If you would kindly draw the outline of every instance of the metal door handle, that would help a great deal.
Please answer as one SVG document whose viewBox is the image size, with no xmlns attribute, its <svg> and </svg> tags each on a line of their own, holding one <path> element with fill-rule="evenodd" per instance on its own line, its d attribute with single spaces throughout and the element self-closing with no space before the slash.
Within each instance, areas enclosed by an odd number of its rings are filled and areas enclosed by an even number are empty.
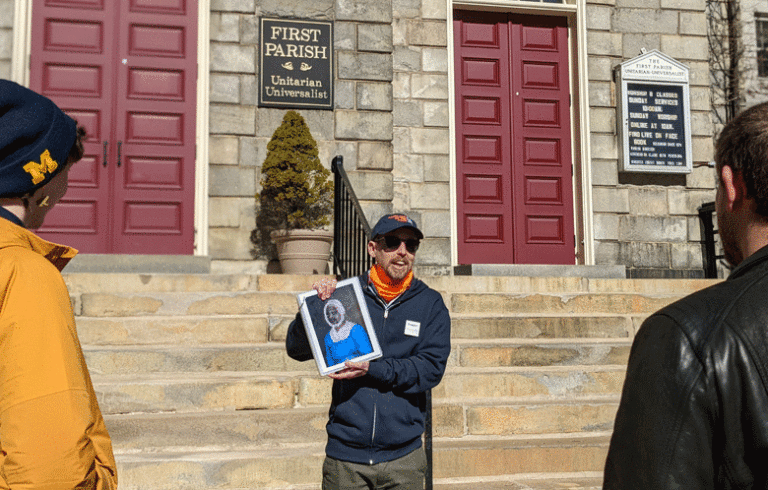
<svg viewBox="0 0 768 490">
<path fill-rule="evenodd" d="M 103 166 L 106 167 L 107 167 L 108 153 L 108 143 L 106 140 L 103 144 Z"/>
<path fill-rule="evenodd" d="M 121 165 L 121 148 L 122 142 L 120 141 L 118 141 L 117 163 L 117 167 L 120 167 Z"/>
</svg>

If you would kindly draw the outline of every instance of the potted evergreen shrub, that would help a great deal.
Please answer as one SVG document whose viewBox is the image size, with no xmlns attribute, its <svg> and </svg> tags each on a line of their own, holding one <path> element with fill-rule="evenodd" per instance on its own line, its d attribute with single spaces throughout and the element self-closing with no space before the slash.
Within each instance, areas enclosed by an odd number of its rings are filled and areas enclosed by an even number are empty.
<svg viewBox="0 0 768 490">
<path fill-rule="evenodd" d="M 333 233 L 324 228 L 330 224 L 333 210 L 333 182 L 330 171 L 322 165 L 319 159 L 317 145 L 304 119 L 298 112 L 291 110 L 284 115 L 282 123 L 275 131 L 267 147 L 267 155 L 261 169 L 261 190 L 256 197 L 259 202 L 253 239 L 259 256 L 279 257 L 283 274 L 324 274 L 329 259 Z"/>
</svg>

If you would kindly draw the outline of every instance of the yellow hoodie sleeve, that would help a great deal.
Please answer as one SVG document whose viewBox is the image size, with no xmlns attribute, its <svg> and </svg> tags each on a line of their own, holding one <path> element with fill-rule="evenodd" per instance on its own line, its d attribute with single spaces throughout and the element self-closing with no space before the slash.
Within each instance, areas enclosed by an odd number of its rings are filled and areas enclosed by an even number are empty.
<svg viewBox="0 0 768 490">
<path fill-rule="evenodd" d="M 4 250 L 0 268 L 0 286 L 5 286 L 0 295 L 0 489 L 115 489 L 117 485 L 115 464 L 110 440 L 99 409 L 76 332 L 69 294 L 58 270 L 42 257 L 28 250 L 17 248 L 12 252 Z"/>
</svg>

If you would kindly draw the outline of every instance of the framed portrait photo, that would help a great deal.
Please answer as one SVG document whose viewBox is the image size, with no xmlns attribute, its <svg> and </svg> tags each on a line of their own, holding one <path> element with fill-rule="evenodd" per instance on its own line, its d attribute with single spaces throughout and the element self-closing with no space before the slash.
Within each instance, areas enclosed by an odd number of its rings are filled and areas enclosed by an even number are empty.
<svg viewBox="0 0 768 490">
<path fill-rule="evenodd" d="M 324 376 L 342 370 L 346 361 L 360 362 L 380 358 L 382 354 L 365 301 L 360 283 L 356 277 L 337 282 L 336 289 L 330 298 L 324 301 L 319 298 L 315 290 L 299 294 L 297 298 L 306 332 L 320 374 Z"/>
</svg>

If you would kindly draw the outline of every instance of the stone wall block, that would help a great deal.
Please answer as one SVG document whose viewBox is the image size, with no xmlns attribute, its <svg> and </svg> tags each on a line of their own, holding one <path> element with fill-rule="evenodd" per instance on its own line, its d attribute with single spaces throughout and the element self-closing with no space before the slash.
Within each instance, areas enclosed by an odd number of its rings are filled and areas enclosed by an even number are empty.
<svg viewBox="0 0 768 490">
<path fill-rule="evenodd" d="M 711 103 L 710 94 L 710 86 L 705 87 L 690 87 L 689 91 L 690 95 L 690 105 L 692 111 L 708 111 Z"/>
<path fill-rule="evenodd" d="M 595 244 L 595 261 L 596 265 L 612 265 L 619 264 L 619 251 L 620 247 L 618 243 L 616 242 L 597 241 Z"/>
<path fill-rule="evenodd" d="M 262 140 L 252 137 L 240 137 L 238 146 L 239 150 L 239 165 L 246 167 L 260 167 L 262 164 L 266 155 L 266 151 L 262 154 L 259 150 L 259 146 L 262 144 Z M 265 151 L 266 149 L 266 143 L 263 144 Z"/>
<path fill-rule="evenodd" d="M 692 141 L 693 153 L 692 157 L 694 162 L 709 162 L 713 160 L 714 156 L 714 145 L 713 138 L 710 136 L 703 137 L 693 136 Z"/>
<path fill-rule="evenodd" d="M 588 76 L 590 81 L 612 82 L 613 78 L 613 67 L 619 63 L 616 59 L 605 56 L 590 56 L 588 60 Z"/>
<path fill-rule="evenodd" d="M 333 12 L 334 4 L 334 0 L 293 0 L 289 2 L 282 0 L 257 0 L 258 10 L 252 10 L 251 13 L 255 11 L 263 15 L 267 15 L 271 17 L 286 18 L 301 18 L 321 20 L 330 20 Z"/>
<path fill-rule="evenodd" d="M 256 191 L 255 187 L 256 175 L 256 171 L 254 167 L 246 168 L 233 166 L 211 165 L 209 176 L 209 197 L 254 197 Z"/>
<path fill-rule="evenodd" d="M 390 53 L 393 51 L 393 41 L 392 26 L 389 24 L 385 25 L 381 24 L 360 24 L 357 29 L 358 33 L 357 47 L 361 51 L 379 52 Z"/>
<path fill-rule="evenodd" d="M 652 9 L 660 7 L 660 0 L 616 0 L 614 5 L 618 8 L 641 8 Z"/>
<path fill-rule="evenodd" d="M 592 132 L 615 134 L 617 129 L 616 122 L 616 117 L 617 109 L 601 107 L 592 107 L 590 111 L 590 128 Z"/>
<path fill-rule="evenodd" d="M 10 29 L 13 28 L 15 11 L 14 0 L 0 0 L 0 28 L 6 28 Z"/>
<path fill-rule="evenodd" d="M 210 256 L 220 260 L 253 260 L 251 253 L 253 249 L 253 245 L 250 240 L 250 234 L 253 229 L 243 228 L 219 228 L 211 227 L 209 230 L 209 252 Z"/>
<path fill-rule="evenodd" d="M 240 44 L 259 44 L 259 18 L 254 15 L 244 15 L 240 17 L 239 29 L 240 33 Z"/>
<path fill-rule="evenodd" d="M 392 144 L 388 142 L 378 142 L 362 141 L 358 143 L 357 168 L 361 170 L 373 170 L 388 171 L 393 169 L 393 151 Z"/>
<path fill-rule="evenodd" d="M 395 73 L 393 77 L 393 97 L 397 99 L 402 99 L 409 98 L 411 94 L 411 75 L 408 73 Z"/>
<path fill-rule="evenodd" d="M 691 35 L 706 36 L 708 27 L 706 13 L 704 12 L 680 12 L 680 29 L 679 33 L 683 35 Z"/>
<path fill-rule="evenodd" d="M 335 111 L 335 136 L 340 139 L 363 140 L 370 140 L 391 141 L 393 137 L 393 118 L 391 113 L 379 112 L 367 112 Z"/>
<path fill-rule="evenodd" d="M 356 95 L 355 82 L 351 81 L 340 80 L 336 79 L 335 83 L 334 104 L 336 109 L 355 109 Z"/>
<path fill-rule="evenodd" d="M 436 46 L 444 47 L 447 46 L 447 31 L 445 22 L 433 21 L 423 21 L 409 20 L 407 23 L 407 40 L 409 45 Z"/>
<path fill-rule="evenodd" d="M 423 155 L 417 155 L 399 154 L 394 156 L 394 161 L 392 174 L 394 182 L 399 182 L 420 183 L 424 181 Z"/>
<path fill-rule="evenodd" d="M 669 34 L 677 34 L 678 30 L 678 12 L 673 10 L 654 10 L 643 8 L 641 9 L 614 9 L 612 17 L 612 27 L 613 31 L 625 33 L 641 33 L 648 34 L 652 33 Z"/>
<path fill-rule="evenodd" d="M 239 156 L 238 139 L 236 136 L 224 135 L 211 135 L 209 138 L 209 163 L 213 164 L 238 165 Z"/>
<path fill-rule="evenodd" d="M 409 44 L 407 40 L 408 19 L 395 19 L 392 25 L 393 29 L 393 44 L 396 46 L 405 46 Z"/>
<path fill-rule="evenodd" d="M 690 62 L 685 64 L 689 67 L 689 83 L 692 89 L 695 87 L 704 87 L 709 88 L 711 83 L 710 76 L 710 71 L 709 64 L 705 62 Z M 703 110 L 707 109 L 699 108 Z"/>
<path fill-rule="evenodd" d="M 619 241 L 644 242 L 683 242 L 687 241 L 687 223 L 685 218 L 675 216 L 667 217 L 629 216 L 619 216 Z"/>
<path fill-rule="evenodd" d="M 703 269 L 702 248 L 700 244 L 686 243 L 673 243 L 671 246 L 671 265 L 673 269 Z"/>
<path fill-rule="evenodd" d="M 424 180 L 428 182 L 440 182 L 447 183 L 450 179 L 450 160 L 448 155 L 424 155 Z"/>
<path fill-rule="evenodd" d="M 694 135 L 711 137 L 714 132 L 714 126 L 712 122 L 711 114 L 708 112 L 691 111 L 691 134 Z"/>
<path fill-rule="evenodd" d="M 426 101 L 424 104 L 424 125 L 431 127 L 448 127 L 449 123 L 449 112 L 448 103 L 439 101 L 438 102 Z"/>
<path fill-rule="evenodd" d="M 687 187 L 695 189 L 704 189 L 711 193 L 711 197 L 710 201 L 714 200 L 716 185 L 716 179 L 715 181 L 716 171 L 714 167 L 704 166 L 698 166 L 693 168 L 692 173 L 687 176 Z"/>
<path fill-rule="evenodd" d="M 422 17 L 425 19 L 447 20 L 447 3 L 442 0 L 422 0 Z"/>
<path fill-rule="evenodd" d="M 587 49 L 590 56 L 596 55 L 617 56 L 622 56 L 622 36 L 620 33 L 595 31 L 587 31 Z"/>
<path fill-rule="evenodd" d="M 212 12 L 216 11 L 233 12 L 240 12 L 253 14 L 255 10 L 254 0 L 211 0 L 211 5 L 210 7 Z"/>
<path fill-rule="evenodd" d="M 618 232 L 619 215 L 607 213 L 595 213 L 593 217 L 594 237 L 597 240 L 618 240 L 619 237 Z"/>
<path fill-rule="evenodd" d="M 587 29 L 592 30 L 600 30 L 609 31 L 613 30 L 611 22 L 611 13 L 615 10 L 608 6 L 598 5 L 587 5 L 586 11 Z"/>
<path fill-rule="evenodd" d="M 393 125 L 400 127 L 420 127 L 422 124 L 422 110 L 421 105 L 418 101 L 406 100 L 396 100 L 394 103 L 393 118 Z"/>
<path fill-rule="evenodd" d="M 714 201 L 716 191 L 712 190 L 670 189 L 668 194 L 669 204 L 669 214 L 674 215 L 679 215 L 698 216 L 698 208 L 704 203 Z"/>
<path fill-rule="evenodd" d="M 234 44 L 211 43 L 210 58 L 210 72 L 247 73 L 255 73 L 255 46 L 242 46 Z"/>
<path fill-rule="evenodd" d="M 354 171 L 356 172 L 348 172 L 349 180 L 359 200 L 380 201 L 391 201 L 393 197 L 393 181 L 392 174 L 388 172 Z"/>
<path fill-rule="evenodd" d="M 689 10 L 693 11 L 704 12 L 706 7 L 706 3 L 705 0 L 660 0 L 660 7 L 664 9 L 670 9 Z"/>
<path fill-rule="evenodd" d="M 408 153 L 412 151 L 411 144 L 411 129 L 406 127 L 395 127 L 393 130 L 393 152 L 396 154 L 404 153 Z"/>
<path fill-rule="evenodd" d="M 449 239 L 430 238 L 426 238 L 420 242 L 421 244 L 413 267 L 436 265 L 443 265 L 451 263 L 451 248 Z"/>
<path fill-rule="evenodd" d="M 398 19 L 417 18 L 421 15 L 421 0 L 393 0 L 392 3 L 394 17 Z"/>
<path fill-rule="evenodd" d="M 359 82 L 357 85 L 357 108 L 363 110 L 391 111 L 393 106 L 392 85 L 388 83 L 379 83 Z"/>
<path fill-rule="evenodd" d="M 669 214 L 668 193 L 666 188 L 647 186 L 639 187 L 633 186 L 628 189 L 629 193 L 629 211 L 631 215 L 638 216 L 665 216 Z"/>
<path fill-rule="evenodd" d="M 392 54 L 386 54 L 362 53 L 339 52 L 337 57 L 338 61 L 338 77 L 344 79 L 391 81 L 393 76 Z"/>
<path fill-rule="evenodd" d="M 212 227 L 227 227 L 236 228 L 245 225 L 249 227 L 253 227 L 255 222 L 255 197 L 246 198 L 213 197 L 209 199 L 209 225 Z"/>
<path fill-rule="evenodd" d="M 622 55 L 625 59 L 629 59 L 642 55 L 642 49 L 646 49 L 648 51 L 655 49 L 661 49 L 661 34 L 626 34 L 623 36 L 622 47 Z"/>
<path fill-rule="evenodd" d="M 446 48 L 424 48 L 422 55 L 422 64 L 424 72 L 434 72 L 447 73 L 448 69 L 448 54 Z"/>
<path fill-rule="evenodd" d="M 383 23 L 387 24 L 391 24 L 393 16 L 392 0 L 383 0 L 372 2 L 365 0 L 336 0 L 335 12 L 336 20 L 346 20 Z"/>
<path fill-rule="evenodd" d="M 449 150 L 449 133 L 447 129 L 421 128 L 411 128 L 411 147 L 414 152 L 422 154 L 447 154 Z"/>
<path fill-rule="evenodd" d="M 594 82 L 589 84 L 588 91 L 589 101 L 590 107 L 601 107 L 614 108 L 616 107 L 615 100 L 614 84 L 607 82 Z"/>
<path fill-rule="evenodd" d="M 436 99 L 447 100 L 448 96 L 448 77 L 444 74 L 413 74 L 411 78 L 411 93 L 414 98 L 427 99 Z"/>
<path fill-rule="evenodd" d="M 228 134 L 255 135 L 255 107 L 247 106 L 211 104 L 209 116 L 209 127 L 210 133 L 217 134 Z"/>
<path fill-rule="evenodd" d="M 410 183 L 411 201 L 418 209 L 436 209 L 447 210 L 450 206 L 450 189 L 448 184 L 440 183 Z"/>
<path fill-rule="evenodd" d="M 590 137 L 591 141 L 592 157 L 596 159 L 613 160 L 618 159 L 618 137 L 611 135 L 593 134 Z"/>
<path fill-rule="evenodd" d="M 410 184 L 406 182 L 393 182 L 393 188 L 394 196 L 392 200 L 392 205 L 393 209 L 412 209 L 410 197 Z"/>
<path fill-rule="evenodd" d="M 394 48 L 393 63 L 393 67 L 396 72 L 414 72 L 421 71 L 422 61 L 422 54 L 420 48 L 407 46 L 397 46 Z"/>
<path fill-rule="evenodd" d="M 703 61 L 708 60 L 709 54 L 709 48 L 706 36 L 692 37 L 694 36 L 661 35 L 661 50 L 668 55 L 678 60 L 694 60 Z"/>
<path fill-rule="evenodd" d="M 593 189 L 592 197 L 594 212 L 616 213 L 624 214 L 628 213 L 630 209 L 629 198 L 629 192 L 627 188 L 613 188 L 597 187 Z"/>
<path fill-rule="evenodd" d="M 256 75 L 240 75 L 240 103 L 243 105 L 257 105 L 258 101 L 258 93 L 259 87 Z"/>
<path fill-rule="evenodd" d="M 344 22 L 338 21 L 334 23 L 334 50 L 357 50 L 357 24 L 352 22 Z"/>
<path fill-rule="evenodd" d="M 240 77 L 236 75 L 210 74 L 210 102 L 231 103 L 236 104 L 240 102 Z"/>
<path fill-rule="evenodd" d="M 670 254 L 671 244 L 665 243 L 631 242 L 620 242 L 619 253 L 619 263 L 631 268 L 670 268 L 671 263 Z"/>
<path fill-rule="evenodd" d="M 342 156 L 344 169 L 348 171 L 355 170 L 358 168 L 358 149 L 359 145 L 357 142 L 345 141 L 337 141 L 335 144 L 334 157 L 338 155 Z"/>
<path fill-rule="evenodd" d="M 618 162 L 615 160 L 602 160 L 592 159 L 592 184 L 596 186 L 614 186 L 618 185 Z"/>
<path fill-rule="evenodd" d="M 421 230 L 426 237 L 430 237 L 451 238 L 451 224 L 452 220 L 450 211 L 446 210 L 426 210 L 420 212 L 420 217 L 418 224 Z"/>
<path fill-rule="evenodd" d="M 210 37 L 211 41 L 231 42 L 238 42 L 240 31 L 239 25 L 240 19 L 240 14 L 234 13 L 222 13 L 212 12 L 210 18 Z"/>
<path fill-rule="evenodd" d="M 701 222 L 698 215 L 694 217 L 692 216 L 687 218 L 688 224 L 688 238 L 689 242 L 697 242 L 696 246 L 700 246 L 698 244 L 702 239 L 701 226 Z"/>
</svg>

